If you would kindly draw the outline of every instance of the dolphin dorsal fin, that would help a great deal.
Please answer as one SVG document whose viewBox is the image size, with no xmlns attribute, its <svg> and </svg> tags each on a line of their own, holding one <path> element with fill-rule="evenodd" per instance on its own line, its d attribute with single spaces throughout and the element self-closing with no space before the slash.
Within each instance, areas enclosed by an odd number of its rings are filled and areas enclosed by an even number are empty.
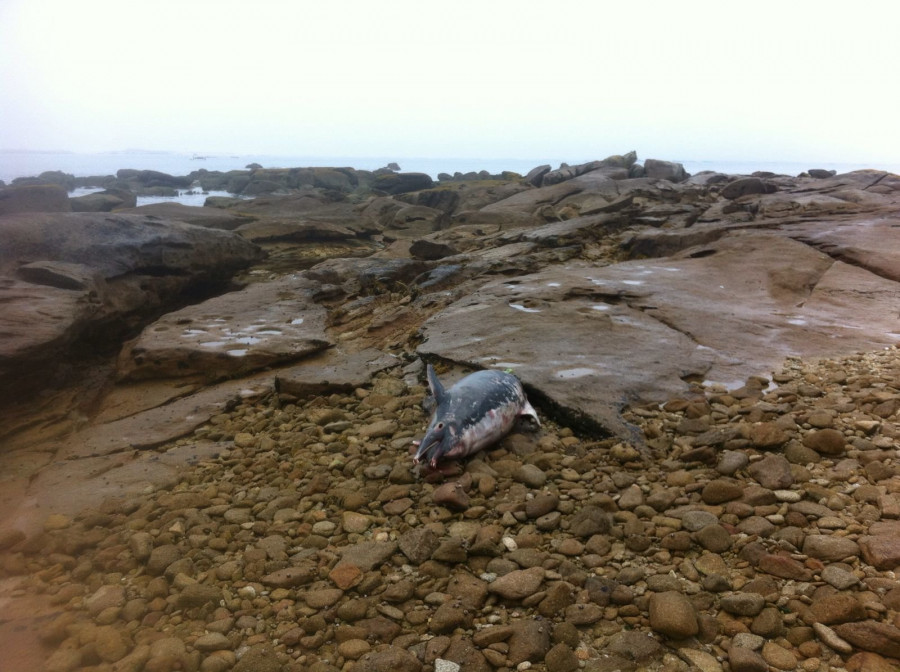
<svg viewBox="0 0 900 672">
<path fill-rule="evenodd" d="M 444 388 L 437 376 L 432 365 L 429 363 L 426 368 L 426 373 L 429 386 L 432 395 L 439 406 L 446 395 Z"/>
</svg>

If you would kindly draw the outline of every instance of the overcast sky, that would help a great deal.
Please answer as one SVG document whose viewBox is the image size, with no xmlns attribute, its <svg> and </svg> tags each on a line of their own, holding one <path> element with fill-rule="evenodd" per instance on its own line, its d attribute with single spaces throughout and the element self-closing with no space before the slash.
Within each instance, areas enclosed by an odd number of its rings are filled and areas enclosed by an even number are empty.
<svg viewBox="0 0 900 672">
<path fill-rule="evenodd" d="M 635 149 L 639 155 L 675 159 L 736 159 L 900 162 L 900 3 L 790 0 L 743 2 L 714 1 L 486 0 L 175 0 L 0 0 L 0 149 L 99 151 L 133 148 L 211 153 L 358 156 L 518 158 L 561 156 L 598 158 Z"/>
</svg>

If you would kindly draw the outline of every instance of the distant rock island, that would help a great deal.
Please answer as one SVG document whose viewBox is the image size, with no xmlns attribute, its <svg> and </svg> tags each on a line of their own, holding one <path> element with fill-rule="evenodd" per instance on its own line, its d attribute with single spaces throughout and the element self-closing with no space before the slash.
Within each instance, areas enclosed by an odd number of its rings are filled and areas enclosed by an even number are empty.
<svg viewBox="0 0 900 672">
<path fill-rule="evenodd" d="M 583 164 L 536 167 L 528 173 L 424 174 L 336 167 L 263 168 L 173 176 L 139 169 L 84 179 L 53 171 L 0 187 L 0 469 L 1 474 L 0 566 L 24 607 L 0 633 L 0 646 L 44 669 L 223 670 L 489 670 L 662 669 L 769 669 L 887 669 L 900 659 L 898 548 L 900 393 L 896 346 L 900 340 L 900 176 L 880 171 L 687 175 L 681 163 L 637 157 L 633 152 Z M 409 448 L 425 426 L 423 360 L 449 380 L 479 368 L 497 368 L 519 376 L 545 427 L 515 432 L 496 449 L 463 464 L 442 491 L 414 471 Z M 201 208 L 168 203 L 135 207 L 138 195 L 227 190 Z M 70 198 L 76 186 L 102 190 Z"/>
</svg>

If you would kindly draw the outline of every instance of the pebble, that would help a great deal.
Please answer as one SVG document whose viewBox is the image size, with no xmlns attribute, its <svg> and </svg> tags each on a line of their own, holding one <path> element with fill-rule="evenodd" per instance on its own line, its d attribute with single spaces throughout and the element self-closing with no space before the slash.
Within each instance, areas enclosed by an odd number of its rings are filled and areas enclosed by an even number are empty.
<svg viewBox="0 0 900 672">
<path fill-rule="evenodd" d="M 755 650 L 736 645 L 732 645 L 728 651 L 728 661 L 731 668 L 731 672 L 769 672 L 769 666 L 766 660 Z"/>
<path fill-rule="evenodd" d="M 524 434 L 471 461 L 450 480 L 429 481 L 415 475 L 406 449 L 427 422 L 418 408 L 422 389 L 290 400 L 241 402 L 211 425 L 235 443 L 215 460 L 186 467 L 171 488 L 148 491 L 91 516 L 91 527 L 74 511 L 45 527 L 46 553 L 18 550 L 32 542 L 20 537 L 0 537 L 0 547 L 20 546 L 0 559 L 31 578 L 21 589 L 46 591 L 71 622 L 45 628 L 55 646 L 75 632 L 89 633 L 90 657 L 59 647 L 44 668 L 77 671 L 83 665 L 138 669 L 337 671 L 339 658 L 347 672 L 538 668 L 556 672 L 590 669 L 593 654 L 682 668 L 740 672 L 798 669 L 818 672 L 864 649 L 886 660 L 893 650 L 900 586 L 892 574 L 900 565 L 900 499 L 894 489 L 893 438 L 900 434 L 891 415 L 860 425 L 876 395 L 900 381 L 900 375 L 877 380 L 867 359 L 837 367 L 845 382 L 837 384 L 811 364 L 800 374 L 787 367 L 777 389 L 745 398 L 707 391 L 708 400 L 645 410 L 633 420 L 676 448 L 658 461 L 636 467 L 637 451 L 599 447 L 548 420 L 536 438 Z M 840 433 L 841 451 L 828 454 L 820 445 L 829 429 Z M 812 404 L 829 407 L 814 424 Z M 798 395 L 800 381 L 818 396 Z"/>
<path fill-rule="evenodd" d="M 667 591 L 662 593 L 655 593 L 650 597 L 649 606 L 649 615 L 650 627 L 657 632 L 676 639 L 681 639 L 699 634 L 699 626 L 696 613 L 692 604 L 683 594 L 675 591 Z"/>
<path fill-rule="evenodd" d="M 216 632 L 212 632 L 200 636 L 194 643 L 194 647 L 201 651 L 206 652 L 215 651 L 223 649 L 230 649 L 231 645 L 229 639 L 222 633 Z"/>
<path fill-rule="evenodd" d="M 773 642 L 767 642 L 763 645 L 762 652 L 762 656 L 767 664 L 779 670 L 795 670 L 798 662 L 795 654 L 787 649 Z"/>
</svg>

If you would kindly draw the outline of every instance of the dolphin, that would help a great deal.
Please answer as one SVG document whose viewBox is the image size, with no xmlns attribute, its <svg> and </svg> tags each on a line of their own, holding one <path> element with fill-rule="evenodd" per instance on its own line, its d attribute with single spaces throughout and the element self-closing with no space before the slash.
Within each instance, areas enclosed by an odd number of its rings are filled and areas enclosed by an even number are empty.
<svg viewBox="0 0 900 672">
<path fill-rule="evenodd" d="M 526 397 L 520 381 L 514 375 L 496 370 L 481 370 L 466 376 L 447 389 L 441 384 L 432 366 L 428 363 L 426 371 L 429 386 L 436 403 L 430 422 L 414 456 L 415 463 L 426 463 L 433 469 L 437 469 L 441 461 L 459 459 L 473 454 L 495 443 L 509 433 L 518 418 L 525 416 L 530 418 L 540 427 L 538 416 Z"/>
</svg>

